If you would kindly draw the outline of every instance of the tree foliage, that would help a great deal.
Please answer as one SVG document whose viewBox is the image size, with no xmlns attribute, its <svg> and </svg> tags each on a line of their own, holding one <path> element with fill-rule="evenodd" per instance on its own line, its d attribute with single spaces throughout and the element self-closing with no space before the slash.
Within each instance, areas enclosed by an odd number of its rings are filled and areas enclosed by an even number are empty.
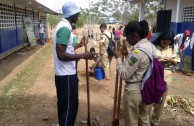
<svg viewBox="0 0 194 126">
<path fill-rule="evenodd" d="M 62 17 L 61 15 L 48 15 L 48 21 L 49 25 L 51 28 L 52 29 L 61 21 Z"/>
<path fill-rule="evenodd" d="M 100 0 L 97 2 L 91 2 L 91 8 L 89 12 L 89 9 L 81 9 L 81 14 L 77 23 L 76 24 L 77 27 L 82 27 L 84 24 L 89 23 L 97 24 L 105 22 L 104 21 L 104 19 L 100 17 L 114 17 L 119 21 L 123 22 L 121 23 L 126 23 L 132 20 L 138 20 L 139 18 L 139 6 L 136 4 L 132 4 L 128 2 L 126 2 L 122 0 Z M 156 23 L 157 11 L 163 8 L 160 1 L 155 1 L 153 2 L 149 2 L 145 4 L 145 18 L 149 23 L 152 28 Z M 51 27 L 53 27 L 58 23 L 58 19 L 54 16 L 49 16 L 49 20 Z"/>
<path fill-rule="evenodd" d="M 118 20 L 122 20 L 122 13 L 120 11 L 116 11 L 111 15 L 114 17 Z"/>
<path fill-rule="evenodd" d="M 76 27 L 79 28 L 83 26 L 86 22 L 85 18 L 86 20 L 86 15 L 83 13 L 81 13 L 76 24 Z"/>
<path fill-rule="evenodd" d="M 157 11 L 161 10 L 162 8 L 163 10 L 163 7 L 160 1 L 155 2 L 157 1 L 153 2 L 150 2 L 145 5 L 145 18 L 149 23 L 152 28 L 156 25 L 157 15 Z"/>
</svg>

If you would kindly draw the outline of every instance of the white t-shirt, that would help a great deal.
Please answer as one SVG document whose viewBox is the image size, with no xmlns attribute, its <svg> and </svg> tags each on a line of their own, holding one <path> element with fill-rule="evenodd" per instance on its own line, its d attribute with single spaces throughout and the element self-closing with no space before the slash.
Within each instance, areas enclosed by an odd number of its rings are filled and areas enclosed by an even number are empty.
<svg viewBox="0 0 194 126">
<path fill-rule="evenodd" d="M 190 44 L 190 49 L 192 50 L 193 49 L 194 41 L 194 32 L 193 32 Z"/>
<path fill-rule="evenodd" d="M 174 38 L 175 42 L 175 46 L 179 49 L 182 43 L 184 35 L 184 33 L 180 34 L 177 34 Z M 184 48 L 187 48 L 189 46 L 190 42 L 190 38 L 188 37 L 187 37 L 184 43 Z"/>
<path fill-rule="evenodd" d="M 42 24 L 39 24 L 39 33 L 44 33 L 44 24 L 40 23 Z"/>
<path fill-rule="evenodd" d="M 62 61 L 58 59 L 56 51 L 56 35 L 58 30 L 63 27 L 67 27 L 71 32 L 72 28 L 69 22 L 65 19 L 64 19 L 57 25 L 54 35 L 54 61 L 55 75 L 61 76 L 68 75 L 72 75 L 76 74 L 76 65 L 75 61 Z M 72 54 L 76 54 L 75 53 L 73 42 L 73 36 L 71 35 L 69 39 L 66 51 L 66 53 Z"/>
</svg>

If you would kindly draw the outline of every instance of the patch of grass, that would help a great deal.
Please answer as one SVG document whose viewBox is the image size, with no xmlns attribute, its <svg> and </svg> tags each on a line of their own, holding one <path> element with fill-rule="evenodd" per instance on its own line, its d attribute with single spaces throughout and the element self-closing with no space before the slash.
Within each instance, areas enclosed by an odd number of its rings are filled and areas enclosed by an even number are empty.
<svg viewBox="0 0 194 126">
<path fill-rule="evenodd" d="M 44 65 L 47 60 L 51 54 L 52 52 L 51 46 L 49 45 L 42 50 L 41 51 L 28 65 L 27 67 L 22 70 L 19 74 L 17 74 L 15 78 L 6 84 L 6 85 L 3 89 L 3 91 L 1 91 L 0 96 L 6 95 L 9 94 L 9 91 L 14 88 L 18 91 L 22 91 L 22 89 L 26 88 L 33 85 L 34 83 L 34 82 L 38 76 L 39 72 L 39 71 L 43 66 L 44 68 Z M 18 89 L 20 90 L 17 90 Z"/>
<path fill-rule="evenodd" d="M 24 97 L 24 93 L 25 89 L 30 88 L 34 84 L 37 77 L 40 76 L 39 73 L 42 67 L 44 67 L 44 65 L 53 52 L 52 49 L 51 45 L 48 45 L 48 46 L 41 50 L 27 66 L 19 73 L 18 73 L 14 79 L 7 83 L 5 87 L 0 92 L 0 118 L 5 117 L 6 117 L 7 113 L 8 115 L 12 115 L 19 110 L 25 109 L 24 108 L 29 106 L 24 102 L 22 101 L 27 100 L 29 100 Z M 13 114 L 8 114 L 11 112 Z"/>
</svg>

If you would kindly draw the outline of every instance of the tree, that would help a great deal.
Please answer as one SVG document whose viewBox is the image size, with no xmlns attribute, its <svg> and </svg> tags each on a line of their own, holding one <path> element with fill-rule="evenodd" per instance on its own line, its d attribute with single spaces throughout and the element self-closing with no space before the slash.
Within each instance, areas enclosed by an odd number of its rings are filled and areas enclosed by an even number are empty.
<svg viewBox="0 0 194 126">
<path fill-rule="evenodd" d="M 51 28 L 52 29 L 61 21 L 62 17 L 61 15 L 48 15 L 48 19 L 49 25 Z"/>
<path fill-rule="evenodd" d="M 76 27 L 79 28 L 83 26 L 86 22 L 85 18 L 85 14 L 81 13 L 76 24 Z"/>
<path fill-rule="evenodd" d="M 122 19 L 122 15 L 120 11 L 116 10 L 118 11 L 116 11 L 111 15 L 114 17 L 118 20 L 121 20 Z"/>
<path fill-rule="evenodd" d="M 145 5 L 145 18 L 148 22 L 152 28 L 156 25 L 157 15 L 157 11 L 161 10 L 163 7 L 161 3 L 161 1 L 153 1 L 155 2 L 150 2 Z"/>
</svg>

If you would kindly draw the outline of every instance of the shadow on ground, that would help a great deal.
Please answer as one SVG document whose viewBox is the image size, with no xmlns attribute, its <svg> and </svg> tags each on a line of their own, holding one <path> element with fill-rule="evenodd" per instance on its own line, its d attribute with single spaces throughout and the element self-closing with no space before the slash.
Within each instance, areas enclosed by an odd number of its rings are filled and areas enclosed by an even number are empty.
<svg viewBox="0 0 194 126">
<path fill-rule="evenodd" d="M 0 61 L 0 80 L 2 80 L 8 75 L 18 66 L 28 58 L 38 51 L 38 50 L 42 48 L 42 46 L 38 45 L 34 46 L 28 46 L 20 50 L 5 58 L 1 60 Z"/>
</svg>

